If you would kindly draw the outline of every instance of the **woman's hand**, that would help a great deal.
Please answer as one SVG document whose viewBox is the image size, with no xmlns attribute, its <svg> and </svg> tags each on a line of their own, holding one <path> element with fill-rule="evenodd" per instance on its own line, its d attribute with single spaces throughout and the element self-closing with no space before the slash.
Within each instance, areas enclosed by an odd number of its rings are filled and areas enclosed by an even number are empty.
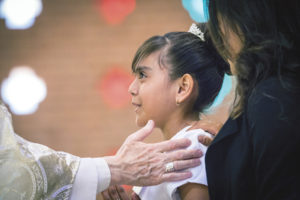
<svg viewBox="0 0 300 200">
<path fill-rule="evenodd" d="M 154 123 L 151 119 L 145 127 L 134 133 L 129 136 L 118 151 L 115 156 L 104 157 L 108 164 L 111 172 L 111 181 L 110 185 L 118 185 L 123 184 L 140 186 L 155 185 L 168 181 L 176 181 L 186 179 L 192 176 L 191 172 L 182 170 L 200 165 L 200 158 L 203 153 L 199 150 L 185 150 L 185 148 L 191 144 L 190 140 L 186 139 L 171 140 L 152 144 L 147 144 L 142 142 L 146 137 L 150 135 L 154 127 Z"/>
<path fill-rule="evenodd" d="M 135 193 L 133 192 L 131 195 L 131 200 L 141 200 L 139 196 Z"/>
<path fill-rule="evenodd" d="M 101 193 L 104 200 L 130 200 L 130 199 L 125 190 L 122 186 L 118 185 L 115 185 L 111 186 L 106 190 Z"/>
<path fill-rule="evenodd" d="M 101 193 L 104 200 L 140 200 L 139 196 L 135 193 L 133 191 L 130 198 L 123 187 L 119 185 L 113 185 L 115 186 L 111 186 L 106 190 Z"/>
<path fill-rule="evenodd" d="M 208 118 L 201 120 L 194 124 L 193 125 L 190 129 L 202 129 L 211 134 L 211 137 L 203 135 L 200 135 L 198 138 L 199 142 L 206 146 L 209 146 L 213 140 L 214 138 L 218 133 L 221 128 L 222 128 L 223 124 L 219 122 L 209 120 Z"/>
</svg>

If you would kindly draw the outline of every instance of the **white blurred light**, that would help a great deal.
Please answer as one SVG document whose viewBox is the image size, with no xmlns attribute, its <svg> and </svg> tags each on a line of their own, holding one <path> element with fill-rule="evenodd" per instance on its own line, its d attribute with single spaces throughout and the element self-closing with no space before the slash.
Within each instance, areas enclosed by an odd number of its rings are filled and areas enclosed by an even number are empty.
<svg viewBox="0 0 300 200">
<path fill-rule="evenodd" d="M 4 18 L 5 20 L 6 27 L 10 29 L 25 29 L 29 28 L 34 24 L 35 20 L 36 17 L 41 14 L 42 8 L 42 1 L 40 0 L 3 0 L 0 4 L 0 10 L 1 18 Z"/>
<path fill-rule="evenodd" d="M 4 102 L 8 104 L 10 108 L 13 113 L 19 115 L 32 114 L 38 109 L 39 103 L 43 101 L 46 97 L 47 91 L 46 85 L 43 79 L 39 78 L 35 72 L 31 68 L 23 66 L 25 67 L 17 67 L 11 70 L 9 77 L 2 82 L 1 89 L 1 95 Z"/>
</svg>

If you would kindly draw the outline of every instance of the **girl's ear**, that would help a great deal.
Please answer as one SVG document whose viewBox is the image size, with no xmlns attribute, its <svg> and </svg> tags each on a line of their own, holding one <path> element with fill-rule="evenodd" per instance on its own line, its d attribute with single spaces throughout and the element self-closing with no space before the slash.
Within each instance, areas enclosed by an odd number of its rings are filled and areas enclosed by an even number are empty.
<svg viewBox="0 0 300 200">
<path fill-rule="evenodd" d="M 178 105 L 182 103 L 191 97 L 195 86 L 193 77 L 189 74 L 184 74 L 181 78 L 177 80 L 178 88 L 176 95 L 176 104 Z"/>
</svg>

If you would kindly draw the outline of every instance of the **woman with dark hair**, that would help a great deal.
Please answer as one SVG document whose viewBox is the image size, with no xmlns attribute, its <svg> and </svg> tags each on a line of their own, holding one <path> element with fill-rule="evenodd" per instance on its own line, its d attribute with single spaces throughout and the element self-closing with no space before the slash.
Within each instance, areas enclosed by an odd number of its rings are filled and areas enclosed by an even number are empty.
<svg viewBox="0 0 300 200">
<path fill-rule="evenodd" d="M 300 111 L 299 107 L 300 97 L 300 39 L 299 35 L 300 27 L 300 2 L 296 0 L 209 0 L 209 28 L 211 36 L 219 52 L 230 64 L 231 71 L 237 78 L 236 98 L 230 118 L 223 127 L 208 149 L 206 155 L 206 165 L 210 199 L 233 200 L 262 199 L 266 200 L 283 199 L 300 199 L 300 170 L 300 134 L 298 126 L 300 122 Z"/>
</svg>

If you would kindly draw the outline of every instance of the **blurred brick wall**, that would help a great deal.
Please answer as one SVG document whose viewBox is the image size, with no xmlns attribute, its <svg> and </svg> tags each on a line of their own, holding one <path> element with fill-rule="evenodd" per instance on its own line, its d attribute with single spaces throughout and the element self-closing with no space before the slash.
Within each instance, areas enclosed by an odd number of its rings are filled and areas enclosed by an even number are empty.
<svg viewBox="0 0 300 200">
<path fill-rule="evenodd" d="M 0 81 L 8 76 L 9 71 L 12 67 L 25 64 L 30 66 L 47 82 L 48 95 L 34 115 L 13 116 L 15 131 L 27 139 L 47 145 L 57 150 L 63 150 L 81 156 L 99 156 L 104 155 L 120 145 L 127 135 L 137 129 L 134 120 L 134 114 L 130 105 L 118 110 L 110 109 L 102 100 L 96 89 L 97 82 L 110 65 L 120 65 L 130 72 L 130 65 L 134 54 L 139 45 L 150 36 L 176 30 L 187 30 L 192 21 L 182 6 L 180 0 L 138 0 L 135 11 L 125 19 L 122 24 L 113 26 L 106 24 L 99 14 L 92 0 L 43 0 L 43 12 L 37 19 L 35 25 L 27 30 L 7 30 L 4 25 L 4 21 L 0 20 Z M 150 141 L 156 141 L 160 139 L 160 134 L 155 134 Z"/>
<path fill-rule="evenodd" d="M 48 92 L 46 99 L 41 103 L 37 112 L 31 115 L 19 116 L 12 115 L 15 131 L 23 137 L 29 140 L 47 145 L 54 149 L 68 152 L 80 156 L 102 156 L 110 153 L 120 146 L 128 134 L 137 130 L 134 120 L 134 114 L 130 105 L 118 110 L 109 108 L 101 98 L 96 89 L 96 85 L 100 78 L 108 69 L 112 65 L 119 65 L 130 71 L 131 60 L 138 46 L 146 39 L 153 35 L 160 34 L 171 31 L 183 31 L 188 29 L 192 21 L 183 7 L 180 0 L 137 0 L 136 10 L 124 20 L 122 24 L 113 26 L 105 24 L 94 5 L 94 1 L 88 0 L 43 0 L 43 12 L 37 19 L 35 25 L 27 30 L 6 30 L 3 20 L 0 20 L 0 81 L 7 77 L 11 68 L 20 65 L 29 65 L 46 81 Z M 151 142 L 161 140 L 161 135 L 157 131 L 146 141 Z"/>
</svg>

